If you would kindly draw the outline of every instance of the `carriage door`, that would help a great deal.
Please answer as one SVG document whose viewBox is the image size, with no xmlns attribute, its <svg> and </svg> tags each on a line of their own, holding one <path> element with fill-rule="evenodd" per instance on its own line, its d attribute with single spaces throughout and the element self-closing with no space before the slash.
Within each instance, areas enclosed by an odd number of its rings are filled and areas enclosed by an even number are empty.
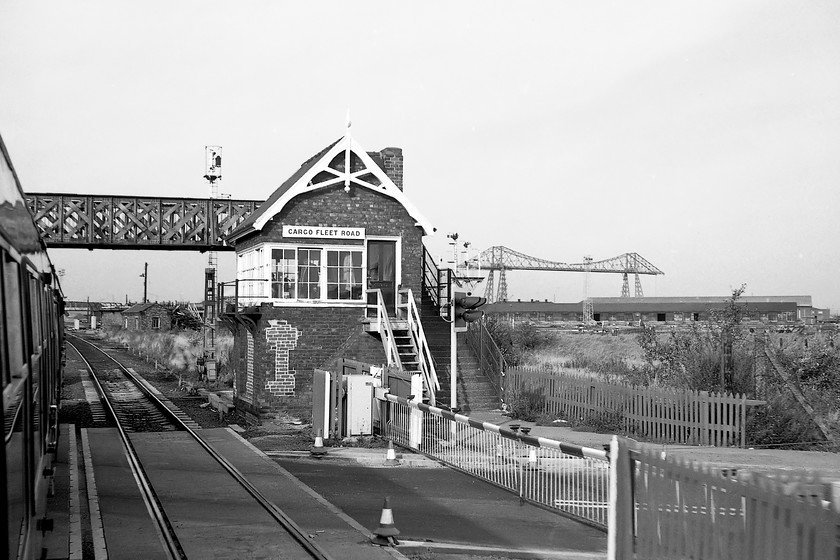
<svg viewBox="0 0 840 560">
<path fill-rule="evenodd" d="M 386 241 L 370 240 L 367 246 L 368 289 L 381 289 L 384 302 L 390 316 L 395 316 L 396 288 L 396 241 Z"/>
</svg>

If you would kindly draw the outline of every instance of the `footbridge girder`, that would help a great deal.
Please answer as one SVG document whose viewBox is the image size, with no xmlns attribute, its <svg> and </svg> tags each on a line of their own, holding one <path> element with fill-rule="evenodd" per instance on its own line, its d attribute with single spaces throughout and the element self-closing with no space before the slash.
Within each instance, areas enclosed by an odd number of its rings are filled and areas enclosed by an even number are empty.
<svg viewBox="0 0 840 560">
<path fill-rule="evenodd" d="M 234 249 L 224 243 L 227 235 L 245 220 L 262 202 L 257 200 L 237 200 L 222 198 L 200 199 L 196 198 L 148 197 L 55 193 L 26 193 L 25 197 L 27 205 L 34 218 L 42 237 L 50 248 L 118 249 L 223 251 Z"/>
</svg>

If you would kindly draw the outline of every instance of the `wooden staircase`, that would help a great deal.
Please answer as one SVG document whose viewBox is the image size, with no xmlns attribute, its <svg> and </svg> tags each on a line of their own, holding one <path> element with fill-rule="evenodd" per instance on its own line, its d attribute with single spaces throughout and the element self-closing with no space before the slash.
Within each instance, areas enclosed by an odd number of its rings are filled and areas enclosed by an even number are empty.
<svg viewBox="0 0 840 560">
<path fill-rule="evenodd" d="M 403 370 L 409 374 L 416 374 L 421 373 L 419 359 L 413 346 L 408 328 L 402 328 L 396 325 L 392 330 L 400 361 Z"/>
<path fill-rule="evenodd" d="M 458 406 L 464 414 L 474 411 L 484 411 L 501 409 L 500 400 L 493 385 L 482 373 L 471 348 L 466 344 L 463 334 L 457 334 L 457 378 L 456 397 Z M 419 310 L 427 340 L 435 365 L 441 389 L 435 394 L 438 405 L 448 406 L 451 402 L 450 385 L 450 325 L 440 315 L 437 307 L 424 292 Z"/>
</svg>

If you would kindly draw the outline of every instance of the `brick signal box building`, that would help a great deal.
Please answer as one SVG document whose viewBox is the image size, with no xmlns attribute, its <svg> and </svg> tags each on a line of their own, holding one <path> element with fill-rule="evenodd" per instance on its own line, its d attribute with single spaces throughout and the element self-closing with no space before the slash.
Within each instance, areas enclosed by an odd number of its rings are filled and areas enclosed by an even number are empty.
<svg viewBox="0 0 840 560">
<path fill-rule="evenodd" d="M 234 333 L 233 366 L 236 372 L 234 399 L 238 412 L 258 417 L 265 412 L 282 410 L 307 418 L 311 411 L 313 369 L 328 369 L 340 357 L 373 363 L 387 363 L 381 338 L 367 332 L 365 319 L 372 290 L 378 289 L 389 315 L 393 315 L 399 295 L 408 289 L 419 304 L 423 271 L 423 237 L 434 230 L 403 193 L 402 150 L 388 147 L 379 152 L 366 152 L 350 135 L 349 132 L 302 164 L 227 240 L 235 246 L 237 263 L 237 282 L 224 284 L 220 318 L 232 327 Z"/>
</svg>

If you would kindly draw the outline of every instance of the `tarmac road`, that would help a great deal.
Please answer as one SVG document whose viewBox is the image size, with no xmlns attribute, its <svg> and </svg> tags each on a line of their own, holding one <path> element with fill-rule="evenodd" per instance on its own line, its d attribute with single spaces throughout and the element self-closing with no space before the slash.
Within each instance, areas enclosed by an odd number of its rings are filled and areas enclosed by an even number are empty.
<svg viewBox="0 0 840 560">
<path fill-rule="evenodd" d="M 606 533 L 530 504 L 520 504 L 518 496 L 449 468 L 413 468 L 404 466 L 389 468 L 370 468 L 353 461 L 282 457 L 274 457 L 275 461 L 359 523 L 372 530 L 378 527 L 385 497 L 388 496 L 396 527 L 400 532 L 400 541 L 426 541 L 430 549 L 468 554 L 492 551 L 492 558 L 541 558 L 590 560 L 606 558 Z M 410 550 L 400 547 L 401 552 L 408 555 Z M 413 547 L 415 552 L 424 547 Z"/>
</svg>

